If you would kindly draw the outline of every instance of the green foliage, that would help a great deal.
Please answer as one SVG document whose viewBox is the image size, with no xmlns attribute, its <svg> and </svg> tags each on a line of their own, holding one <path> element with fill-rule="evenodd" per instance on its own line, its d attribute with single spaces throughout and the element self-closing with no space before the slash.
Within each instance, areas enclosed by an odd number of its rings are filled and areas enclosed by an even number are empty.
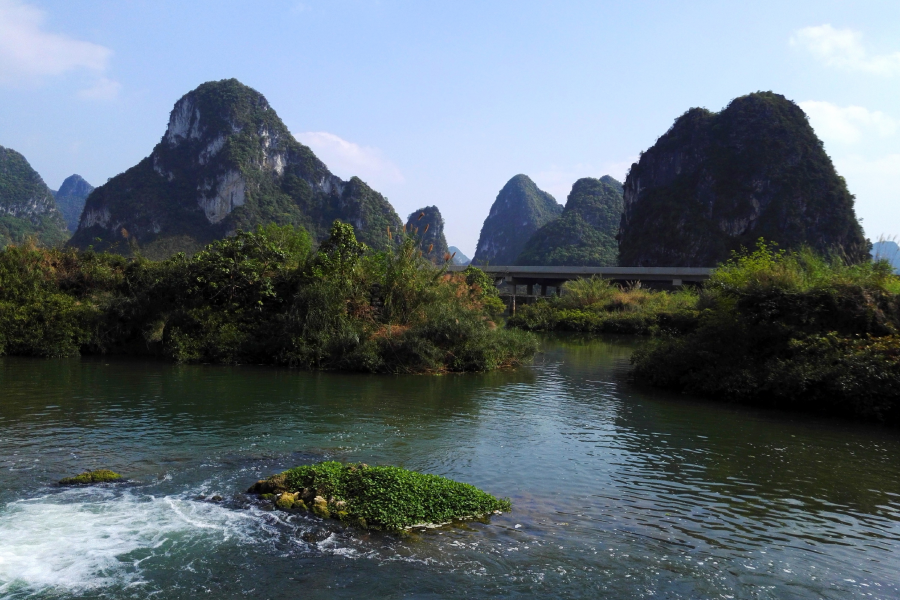
<svg viewBox="0 0 900 600">
<path fill-rule="evenodd" d="M 523 249 L 530 236 L 542 226 L 559 217 L 563 210 L 552 195 L 539 189 L 529 177 L 519 174 L 510 179 L 499 193 L 483 225 L 472 264 L 479 265 L 512 265 Z"/>
<path fill-rule="evenodd" d="M 363 464 L 346 464 L 330 461 L 296 467 L 257 484 L 251 491 L 266 489 L 280 490 L 290 496 L 291 508 L 312 506 L 314 511 L 323 516 L 334 516 L 366 528 L 384 529 L 396 532 L 415 525 L 447 523 L 451 521 L 488 515 L 496 511 L 510 511 L 510 500 L 497 498 L 471 485 L 429 474 L 424 474 L 392 466 L 370 466 Z"/>
<path fill-rule="evenodd" d="M 854 211 L 854 200 L 799 106 L 776 93 L 758 92 L 734 99 L 721 113 L 695 108 L 682 115 L 630 171 L 625 186 L 629 202 L 621 224 L 619 264 L 638 266 L 686 266 L 711 267 L 726 261 L 733 251 L 752 244 L 759 237 L 778 242 L 784 249 L 797 250 L 806 245 L 821 255 L 837 253 L 848 263 L 868 261 L 868 245 Z"/>
<path fill-rule="evenodd" d="M 582 178 L 574 184 L 562 214 L 558 219 L 551 221 L 539 229 L 529 238 L 515 264 L 522 265 L 561 266 L 616 266 L 618 251 L 616 237 L 623 210 L 623 199 L 620 183 L 608 176 L 601 179 Z"/>
<path fill-rule="evenodd" d="M 51 192 L 40 176 L 30 165 L 23 155 L 13 150 L 0 146 L 0 249 L 9 244 L 20 244 L 29 239 L 46 246 L 53 246 L 63 244 L 69 237 L 63 217 L 57 208 Z"/>
<path fill-rule="evenodd" d="M 487 370 L 519 364 L 536 352 L 536 341 L 528 335 L 498 329 L 492 319 L 495 297 L 460 274 L 448 274 L 422 258 L 411 237 L 377 254 L 356 240 L 352 226 L 335 221 L 329 238 L 311 255 L 307 233 L 289 226 L 267 226 L 214 242 L 190 258 L 182 253 L 161 262 L 86 251 L 41 249 L 34 246 L 8 248 L 0 254 L 0 353 L 46 356 L 69 356 L 81 352 L 161 355 L 182 362 L 279 364 L 308 368 L 400 373 Z"/>
<path fill-rule="evenodd" d="M 517 313 L 508 319 L 509 326 L 532 331 L 572 331 L 592 333 L 621 333 L 645 335 L 657 335 L 668 332 L 681 332 L 689 330 L 696 325 L 698 295 L 693 289 L 687 288 L 672 292 L 642 289 L 639 285 L 621 287 L 603 278 L 594 277 L 574 280 L 564 283 L 561 297 L 552 298 L 518 308 Z"/>
<path fill-rule="evenodd" d="M 897 359 L 900 346 L 900 280 L 885 262 L 848 265 L 837 259 L 825 260 L 807 249 L 786 253 L 760 241 L 755 251 L 738 254 L 714 273 L 697 304 L 701 311 L 697 327 L 685 336 L 662 339 L 635 355 L 635 377 L 651 384 L 732 401 L 900 422 L 900 370 Z"/>
<path fill-rule="evenodd" d="M 62 485 L 95 484 L 96 483 L 113 482 L 121 480 L 122 476 L 110 470 L 104 469 L 84 472 L 76 476 L 64 478 L 58 483 Z"/>
</svg>

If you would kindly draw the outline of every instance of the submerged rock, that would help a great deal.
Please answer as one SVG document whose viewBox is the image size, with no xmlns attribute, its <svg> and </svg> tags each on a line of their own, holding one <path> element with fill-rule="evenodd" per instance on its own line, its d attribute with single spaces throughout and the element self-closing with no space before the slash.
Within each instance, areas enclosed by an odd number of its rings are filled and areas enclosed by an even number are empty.
<svg viewBox="0 0 900 600">
<path fill-rule="evenodd" d="M 497 498 L 473 486 L 434 475 L 419 473 L 392 466 L 370 466 L 363 464 L 346 464 L 330 461 L 312 465 L 300 466 L 257 482 L 248 489 L 248 493 L 257 494 L 264 499 L 277 498 L 274 505 L 280 510 L 307 510 L 324 519 L 333 518 L 368 529 L 381 529 L 399 531 L 413 527 L 447 523 L 458 520 L 487 516 L 512 509 L 509 500 Z"/>
<path fill-rule="evenodd" d="M 98 483 L 119 481 L 123 479 L 121 475 L 110 470 L 104 469 L 87 471 L 75 476 L 65 478 L 59 481 L 60 485 L 94 484 Z"/>
</svg>

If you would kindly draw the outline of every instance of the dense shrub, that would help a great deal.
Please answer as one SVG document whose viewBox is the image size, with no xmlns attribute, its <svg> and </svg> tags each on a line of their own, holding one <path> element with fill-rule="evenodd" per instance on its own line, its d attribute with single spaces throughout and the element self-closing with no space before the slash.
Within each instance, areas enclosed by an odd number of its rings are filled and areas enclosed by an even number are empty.
<svg viewBox="0 0 900 600">
<path fill-rule="evenodd" d="M 571 331 L 593 333 L 621 333 L 651 335 L 673 330 L 681 332 L 691 329 L 696 323 L 696 307 L 698 296 L 694 290 L 688 289 L 671 292 L 648 290 L 636 285 L 621 287 L 605 279 L 595 276 L 590 278 L 573 280 L 563 284 L 561 296 L 520 307 L 508 321 L 509 326 L 532 331 Z"/>
<path fill-rule="evenodd" d="M 826 260 L 807 250 L 787 253 L 761 243 L 754 252 L 739 255 L 715 271 L 697 304 L 701 310 L 697 328 L 685 336 L 662 338 L 634 355 L 635 379 L 659 386 L 751 404 L 792 408 L 895 422 L 900 421 L 900 335 L 900 281 L 886 262 L 847 265 L 838 259 Z"/>
<path fill-rule="evenodd" d="M 45 356 L 69 356 L 80 352 L 149 354 L 169 357 L 180 362 L 283 364 L 305 368 L 347 369 L 374 372 L 425 372 L 483 370 L 518 364 L 536 351 L 536 341 L 529 335 L 497 328 L 492 319 L 499 301 L 492 286 L 482 287 L 472 274 L 451 274 L 423 259 L 414 239 L 403 237 L 385 251 L 376 253 L 357 241 L 352 227 L 336 221 L 329 236 L 313 254 L 305 231 L 288 226 L 269 226 L 214 242 L 190 258 L 181 253 L 161 262 L 70 250 L 48 250 L 31 246 L 11 247 L 0 253 L 0 353 Z"/>
</svg>

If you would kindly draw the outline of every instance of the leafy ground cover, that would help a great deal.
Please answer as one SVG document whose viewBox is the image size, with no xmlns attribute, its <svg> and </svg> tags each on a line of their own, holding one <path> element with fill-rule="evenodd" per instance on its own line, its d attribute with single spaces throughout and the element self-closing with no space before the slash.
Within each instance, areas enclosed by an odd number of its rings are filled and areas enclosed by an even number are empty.
<svg viewBox="0 0 900 600">
<path fill-rule="evenodd" d="M 510 511 L 510 500 L 497 498 L 473 486 L 435 475 L 420 473 L 392 466 L 371 466 L 330 461 L 311 465 L 299 466 L 256 483 L 248 491 L 276 501 L 276 506 L 285 510 L 308 510 L 323 518 L 336 518 L 362 527 L 398 531 L 417 525 L 448 523 L 457 520 L 484 516 L 497 511 Z"/>
<path fill-rule="evenodd" d="M 0 354 L 40 356 L 70 356 L 85 352 L 162 356 L 179 362 L 279 364 L 309 369 L 336 369 L 391 373 L 407 373 L 486 370 L 516 365 L 532 356 L 538 345 L 531 334 L 496 327 L 494 319 L 502 306 L 492 285 L 486 285 L 476 269 L 453 275 L 423 259 L 419 240 L 401 233 L 386 250 L 376 252 L 356 240 L 352 226 L 335 221 L 329 237 L 312 253 L 308 234 L 300 227 L 271 225 L 214 242 L 190 258 L 180 253 L 162 262 L 68 249 L 47 249 L 28 244 L 0 251 Z"/>
</svg>

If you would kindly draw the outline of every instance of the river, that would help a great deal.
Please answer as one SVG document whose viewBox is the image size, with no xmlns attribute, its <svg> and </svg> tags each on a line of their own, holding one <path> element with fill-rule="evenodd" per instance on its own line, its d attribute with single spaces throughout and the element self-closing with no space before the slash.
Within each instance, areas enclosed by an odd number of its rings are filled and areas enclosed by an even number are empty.
<svg viewBox="0 0 900 600">
<path fill-rule="evenodd" d="M 900 598 L 900 432 L 875 426 L 711 403 L 634 386 L 626 377 L 635 339 L 548 338 L 533 365 L 513 371 L 473 375 L 395 377 L 303 372 L 261 367 L 182 366 L 142 360 L 91 358 L 56 360 L 0 358 L 0 598 L 260 598 L 469 597 L 666 598 Z M 361 531 L 306 515 L 270 511 L 242 493 L 258 479 L 296 465 L 325 459 L 397 465 L 466 482 L 513 501 L 513 511 L 490 519 L 416 533 L 406 537 Z M 126 483 L 61 489 L 54 481 L 92 468 L 109 468 L 128 476 Z"/>
</svg>

